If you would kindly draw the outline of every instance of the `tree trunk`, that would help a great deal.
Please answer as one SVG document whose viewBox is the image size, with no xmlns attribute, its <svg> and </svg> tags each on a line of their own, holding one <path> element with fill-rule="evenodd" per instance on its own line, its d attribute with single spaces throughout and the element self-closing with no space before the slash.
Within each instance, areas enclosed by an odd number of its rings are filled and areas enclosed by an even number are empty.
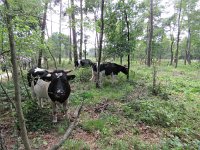
<svg viewBox="0 0 200 150">
<path fill-rule="evenodd" d="M 45 34 L 46 20 L 47 15 L 48 1 L 46 1 L 45 4 L 44 8 L 44 12 L 42 22 L 40 26 L 41 26 L 41 45 L 44 45 Z M 42 67 L 41 61 L 42 62 L 43 49 L 42 47 L 39 51 L 38 62 L 38 67 L 42 68 L 40 67 Z"/>
<path fill-rule="evenodd" d="M 102 0 L 101 7 L 101 29 L 99 43 L 98 59 L 97 76 L 96 87 L 97 88 L 101 87 L 100 86 L 100 65 L 101 61 L 102 47 L 103 38 L 104 24 L 104 0 Z"/>
<path fill-rule="evenodd" d="M 182 0 L 180 2 L 180 3 L 178 15 L 178 27 L 177 40 L 177 44 L 175 56 L 175 68 L 177 68 L 178 64 L 178 58 L 179 48 L 180 34 L 180 20 L 182 8 Z"/>
<path fill-rule="evenodd" d="M 99 52 L 97 52 L 99 40 L 98 37 L 97 29 L 96 27 L 95 34 L 95 58 L 97 62 L 98 60 L 98 58 L 97 53 Z M 97 19 L 96 10 L 94 13 L 94 18 L 96 24 Z"/>
<path fill-rule="evenodd" d="M 190 23 L 190 19 L 188 19 L 188 26 L 189 24 L 188 31 L 187 44 L 186 55 L 186 59 L 189 65 L 191 64 L 190 50 L 191 46 L 191 32 Z"/>
<path fill-rule="evenodd" d="M 130 37 L 129 28 L 129 24 L 128 17 L 126 11 L 127 10 L 124 10 L 125 20 L 127 28 L 127 38 L 128 44 L 129 46 Z M 128 71 L 127 78 L 129 81 L 129 77 L 130 63 L 130 48 L 128 45 L 129 50 L 128 55 Z M 124 0 L 123 0 L 123 2 L 124 4 Z"/>
<path fill-rule="evenodd" d="M 86 61 L 87 50 L 86 52 L 86 49 L 87 41 L 86 38 L 84 44 L 85 44 L 84 57 Z"/>
<path fill-rule="evenodd" d="M 62 0 L 60 0 L 60 11 L 59 24 L 59 64 L 61 64 L 61 57 L 62 53 L 61 55 L 62 50 L 60 49 L 62 49 L 62 45 L 61 40 L 62 40 L 61 33 L 61 26 L 62 12 Z"/>
<path fill-rule="evenodd" d="M 69 36 L 70 40 L 69 38 L 70 45 L 69 52 L 69 60 L 71 63 L 72 59 L 72 32 L 71 34 L 72 28 L 71 29 L 72 24 L 71 21 L 72 23 L 71 18 L 71 17 L 69 14 L 69 25 L 70 23 L 69 27 L 70 25 L 69 29 L 70 33 L 70 38 Z M 68 9 L 70 6 L 70 0 L 68 0 Z"/>
<path fill-rule="evenodd" d="M 147 66 L 150 67 L 151 66 L 152 54 L 152 45 L 153 31 L 153 0 L 150 0 L 150 16 L 149 20 L 150 18 L 149 24 L 150 22 L 149 35 L 148 41 L 147 56 Z"/>
<path fill-rule="evenodd" d="M 173 56 L 173 44 L 174 44 L 174 38 L 173 37 L 171 38 L 170 52 L 171 52 L 171 60 L 170 60 L 170 65 L 172 65 L 173 63 L 174 56 Z M 173 35 L 172 35 L 173 36 Z"/>
<path fill-rule="evenodd" d="M 73 10 L 71 14 L 72 22 L 72 27 L 73 41 L 73 47 L 74 61 L 74 67 L 75 65 L 75 64 L 78 60 L 77 48 L 76 33 L 76 27 L 75 23 L 76 25 L 75 20 L 75 12 L 74 8 L 75 10 L 74 4 L 74 0 L 71 0 L 71 6 Z"/>
<path fill-rule="evenodd" d="M 82 59 L 82 52 L 83 38 L 83 15 L 82 4 L 82 0 L 80 0 L 80 4 L 81 18 L 80 31 L 80 44 L 79 55 L 79 59 Z"/>
<path fill-rule="evenodd" d="M 18 68 L 16 58 L 16 54 L 13 30 L 12 25 L 12 17 L 11 17 L 8 12 L 6 16 L 7 22 L 7 24 L 10 48 L 11 55 L 11 59 L 13 71 L 13 77 L 15 93 L 15 99 L 16 111 L 19 123 L 21 138 L 22 136 L 22 141 L 26 150 L 30 150 L 31 149 L 28 138 L 27 133 L 24 116 L 23 115 L 21 104 L 21 98 L 19 82 Z M 4 2 L 5 6 L 9 13 L 10 10 L 10 7 L 8 1 L 6 0 Z"/>
</svg>

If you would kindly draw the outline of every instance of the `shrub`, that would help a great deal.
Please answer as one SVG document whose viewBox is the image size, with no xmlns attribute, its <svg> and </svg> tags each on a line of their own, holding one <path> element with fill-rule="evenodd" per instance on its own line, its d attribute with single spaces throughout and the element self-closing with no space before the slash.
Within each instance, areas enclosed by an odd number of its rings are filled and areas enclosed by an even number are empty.
<svg viewBox="0 0 200 150">
<path fill-rule="evenodd" d="M 135 119 L 136 121 L 145 123 L 151 125 L 158 125 L 164 127 L 174 126 L 179 123 L 180 120 L 183 120 L 183 118 L 185 114 L 185 110 L 184 106 L 179 104 L 176 105 L 171 103 L 172 102 L 148 101 L 133 101 L 135 102 L 131 102 L 126 105 L 123 106 L 123 111 L 125 116 L 131 118 Z"/>
</svg>

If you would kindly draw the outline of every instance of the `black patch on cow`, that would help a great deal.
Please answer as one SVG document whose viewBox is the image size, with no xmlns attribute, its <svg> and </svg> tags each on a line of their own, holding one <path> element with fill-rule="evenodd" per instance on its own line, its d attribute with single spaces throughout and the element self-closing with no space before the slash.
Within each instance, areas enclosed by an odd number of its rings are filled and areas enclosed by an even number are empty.
<svg viewBox="0 0 200 150">
<path fill-rule="evenodd" d="M 87 67 L 92 66 L 93 62 L 89 59 L 82 59 L 84 60 L 75 61 L 75 67 Z"/>
<path fill-rule="evenodd" d="M 42 77 L 47 75 L 48 73 L 48 71 L 47 70 L 39 71 L 35 72 L 36 68 L 33 68 L 29 70 L 27 74 L 27 78 L 29 87 L 31 87 L 31 82 L 34 81 L 34 84 L 35 86 L 39 78 L 43 78 Z"/>
<path fill-rule="evenodd" d="M 62 70 L 57 70 L 52 73 L 51 74 L 51 80 L 50 84 L 48 88 L 48 94 L 52 101 L 57 101 L 61 103 L 65 102 L 69 96 L 71 91 L 71 89 L 68 81 L 74 79 L 75 77 L 75 75 L 67 75 L 67 73 Z"/>
<path fill-rule="evenodd" d="M 125 67 L 117 64 L 115 63 L 105 62 L 107 63 L 104 63 L 100 64 L 100 72 L 105 71 L 105 74 L 106 76 L 114 74 L 112 75 L 118 75 L 119 72 L 121 72 L 125 74 L 126 76 L 128 73 L 128 68 Z M 92 66 L 93 71 L 97 72 L 97 66 L 98 65 L 94 64 Z"/>
</svg>

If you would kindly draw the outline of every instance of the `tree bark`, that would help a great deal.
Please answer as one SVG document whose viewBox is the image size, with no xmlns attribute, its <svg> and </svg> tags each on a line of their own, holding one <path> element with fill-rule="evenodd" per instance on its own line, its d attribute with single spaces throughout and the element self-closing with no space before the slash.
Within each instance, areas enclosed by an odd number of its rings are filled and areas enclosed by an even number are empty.
<svg viewBox="0 0 200 150">
<path fill-rule="evenodd" d="M 149 33 L 148 43 L 147 54 L 147 66 L 150 67 L 151 66 L 152 54 L 152 45 L 153 31 L 153 0 L 150 0 L 150 16 L 149 20 L 150 18 L 149 24 L 150 22 Z"/>
<path fill-rule="evenodd" d="M 80 4 L 81 18 L 80 31 L 80 44 L 79 55 L 79 59 L 82 59 L 82 52 L 83 38 L 83 13 L 82 4 L 82 0 L 80 0 Z"/>
<path fill-rule="evenodd" d="M 179 48 L 180 34 L 180 20 L 182 8 L 182 0 L 180 0 L 180 3 L 178 15 L 178 27 L 177 40 L 177 44 L 175 56 L 175 68 L 177 68 L 178 64 L 178 58 Z"/>
<path fill-rule="evenodd" d="M 129 24 L 128 17 L 125 9 L 124 11 L 125 19 L 127 30 L 127 38 L 128 44 L 129 46 L 130 37 L 129 28 Z M 130 47 L 127 48 L 129 48 L 128 57 L 128 71 L 127 78 L 129 81 L 129 77 L 130 63 Z M 123 2 L 124 4 L 124 0 L 123 0 Z"/>
<path fill-rule="evenodd" d="M 170 48 L 171 56 L 170 65 L 174 64 L 173 63 L 173 57 L 174 59 L 173 53 L 173 49 L 174 39 L 175 38 L 171 37 L 171 43 Z M 172 34 L 171 36 L 173 36 Z"/>
<path fill-rule="evenodd" d="M 102 47 L 103 38 L 104 28 L 104 0 L 102 0 L 101 7 L 101 29 L 99 41 L 99 45 L 98 56 L 98 60 L 97 75 L 96 88 L 100 88 L 100 65 L 101 61 Z"/>
<path fill-rule="evenodd" d="M 44 45 L 45 34 L 46 20 L 47 15 L 48 1 L 46 1 L 45 4 L 44 8 L 44 12 L 42 22 L 40 26 L 41 26 L 41 45 Z M 42 61 L 43 49 L 42 47 L 39 51 L 38 62 L 38 67 L 41 68 L 42 66 Z"/>
<path fill-rule="evenodd" d="M 71 63 L 72 59 L 72 31 L 71 24 L 72 26 L 71 19 L 71 15 L 69 15 L 69 27 L 70 25 L 69 29 L 70 35 L 69 39 L 70 37 L 69 41 L 70 45 L 69 52 L 69 60 Z M 70 6 L 70 0 L 68 0 L 68 9 Z"/>
<path fill-rule="evenodd" d="M 71 6 L 73 10 L 71 14 L 72 23 L 72 27 L 73 41 L 73 47 L 74 61 L 74 65 L 75 67 L 75 63 L 78 61 L 77 46 L 76 30 L 75 15 L 74 0 L 71 0 Z"/>
<path fill-rule="evenodd" d="M 62 12 L 62 0 L 60 0 L 60 10 L 59 23 L 59 64 L 61 64 L 61 58 L 62 46 L 61 48 L 62 44 L 61 41 L 62 39 L 61 34 L 61 30 L 62 24 L 61 26 Z"/>
<path fill-rule="evenodd" d="M 10 16 L 8 12 L 6 16 L 7 21 L 7 25 L 9 41 L 11 55 L 11 59 L 13 72 L 13 77 L 15 93 L 15 99 L 16 111 L 19 123 L 21 138 L 22 136 L 22 141 L 26 150 L 30 150 L 31 149 L 28 138 L 27 133 L 24 116 L 23 115 L 21 104 L 21 98 L 19 82 L 18 68 L 16 58 L 16 54 L 13 30 L 12 23 L 12 19 L 11 14 Z M 10 10 L 10 7 L 8 1 L 6 0 L 4 2 L 5 6 L 9 13 Z"/>
<path fill-rule="evenodd" d="M 97 62 L 98 60 L 98 58 L 97 53 L 99 52 L 97 52 L 99 40 L 98 37 L 97 28 L 95 31 L 95 58 Z M 94 11 L 94 18 L 96 24 L 97 18 L 96 11 Z"/>
<path fill-rule="evenodd" d="M 188 16 L 188 24 L 189 28 L 188 26 L 188 32 L 187 43 L 186 56 L 185 56 L 187 61 L 190 66 L 191 62 L 191 58 L 190 54 L 191 44 L 191 30 L 190 23 L 190 19 Z"/>
</svg>

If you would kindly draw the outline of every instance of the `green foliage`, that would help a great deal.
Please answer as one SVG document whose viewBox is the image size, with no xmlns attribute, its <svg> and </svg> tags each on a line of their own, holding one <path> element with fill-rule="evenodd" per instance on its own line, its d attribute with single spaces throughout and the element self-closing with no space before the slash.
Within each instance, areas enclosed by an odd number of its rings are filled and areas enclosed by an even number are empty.
<svg viewBox="0 0 200 150">
<path fill-rule="evenodd" d="M 40 108 L 36 102 L 29 100 L 25 102 L 23 106 L 24 116 L 26 120 L 26 124 L 28 131 L 42 131 L 49 132 L 52 128 L 53 126 L 51 118 L 51 113 L 49 109 L 45 108 Z"/>
<path fill-rule="evenodd" d="M 62 147 L 62 149 L 69 150 L 90 150 L 89 144 L 88 146 L 84 141 L 80 140 L 76 140 L 70 139 L 66 141 Z"/>
<path fill-rule="evenodd" d="M 96 119 L 98 120 L 89 120 L 82 123 L 82 126 L 83 130 L 87 131 L 88 132 L 93 132 L 99 130 L 99 131 L 103 131 L 105 123 L 105 121 L 101 119 Z"/>
<path fill-rule="evenodd" d="M 76 74 L 76 81 L 85 82 L 89 82 L 91 77 L 92 77 L 92 72 L 90 67 L 88 68 L 89 67 L 85 68 L 78 68 L 78 71 L 77 69 L 75 76 Z"/>
<path fill-rule="evenodd" d="M 185 141 L 180 139 L 179 137 L 175 136 L 176 137 L 166 139 L 163 141 L 162 141 L 161 145 L 161 149 L 165 150 L 172 149 L 180 150 L 184 149 L 189 150 L 193 149 L 191 150 L 199 149 L 200 143 L 200 141 L 196 139 L 191 141 Z"/>
<path fill-rule="evenodd" d="M 184 119 L 185 113 L 185 109 L 183 105 L 173 104 L 170 102 L 159 101 L 155 101 L 151 100 L 153 101 L 135 101 L 131 102 L 127 105 L 124 105 L 123 110 L 126 117 L 132 118 L 139 122 L 142 122 L 151 125 L 158 125 L 163 127 L 167 127 L 174 126 L 180 123 L 180 121 L 183 121 Z"/>
</svg>

